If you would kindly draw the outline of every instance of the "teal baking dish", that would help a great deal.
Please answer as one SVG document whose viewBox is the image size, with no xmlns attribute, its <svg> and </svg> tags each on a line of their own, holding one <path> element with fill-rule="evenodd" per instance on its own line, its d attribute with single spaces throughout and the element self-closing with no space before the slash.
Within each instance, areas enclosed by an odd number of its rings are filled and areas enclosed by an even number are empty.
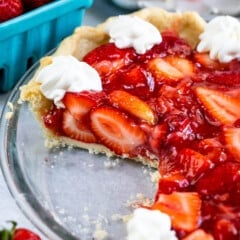
<svg viewBox="0 0 240 240">
<path fill-rule="evenodd" d="M 0 24 L 0 92 L 5 92 L 10 90 L 26 71 L 29 67 L 50 50 L 56 47 L 61 40 L 72 33 L 76 27 L 81 25 L 85 10 L 92 5 L 93 0 L 58 0 L 26 13 L 20 16 Z"/>
</svg>

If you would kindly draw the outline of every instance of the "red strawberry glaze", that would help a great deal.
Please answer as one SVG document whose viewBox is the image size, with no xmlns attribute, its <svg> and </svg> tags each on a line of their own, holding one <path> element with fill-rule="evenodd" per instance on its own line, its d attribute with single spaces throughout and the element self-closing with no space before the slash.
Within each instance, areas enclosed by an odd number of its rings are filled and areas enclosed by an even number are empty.
<svg viewBox="0 0 240 240">
<path fill-rule="evenodd" d="M 180 214 L 188 213 L 193 208 L 192 204 L 188 207 L 188 200 L 194 196 L 199 210 L 194 215 L 188 218 L 190 227 L 185 228 L 179 221 L 177 213 L 174 219 L 177 235 L 181 239 L 191 239 L 191 235 L 206 236 L 210 239 L 223 240 L 240 240 L 240 133 L 239 129 L 240 111 L 239 62 L 235 60 L 228 64 L 224 64 L 211 60 L 205 55 L 198 54 L 183 40 L 173 33 L 166 31 L 163 35 L 163 42 L 142 55 L 137 54 L 132 48 L 118 49 L 112 43 L 101 46 L 86 55 L 83 60 L 93 66 L 99 73 L 102 79 L 103 89 L 102 94 L 96 94 L 91 91 L 82 93 L 69 93 L 65 99 L 68 103 L 66 109 L 53 109 L 43 117 L 46 126 L 59 134 L 67 135 L 69 128 L 64 121 L 64 130 L 61 124 L 63 116 L 70 114 L 75 118 L 75 127 L 82 123 L 94 136 L 94 142 L 104 144 L 118 155 L 126 154 L 130 157 L 145 156 L 150 152 L 159 160 L 159 171 L 162 176 L 155 199 L 154 209 L 165 209 L 157 199 L 174 199 L 178 202 L 184 202 L 185 210 Z M 119 134 L 126 134 L 137 141 L 133 143 L 127 143 L 129 138 Z M 120 132 L 114 130 L 115 119 L 120 124 L 117 128 Z M 167 206 L 169 214 L 174 211 Z M 86 99 L 80 102 L 76 99 Z M 84 108 L 84 117 L 82 114 Z"/>
</svg>

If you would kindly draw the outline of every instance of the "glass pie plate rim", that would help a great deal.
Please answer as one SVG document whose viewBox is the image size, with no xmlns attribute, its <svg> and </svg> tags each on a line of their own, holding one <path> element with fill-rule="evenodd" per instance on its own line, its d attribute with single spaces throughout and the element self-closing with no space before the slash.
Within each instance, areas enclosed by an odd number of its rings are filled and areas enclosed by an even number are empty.
<svg viewBox="0 0 240 240">
<path fill-rule="evenodd" d="M 39 62 L 37 62 L 26 72 L 11 92 L 3 108 L 0 121 L 0 148 L 2 149 L 0 157 L 0 163 L 3 174 L 9 190 L 12 196 L 20 209 L 23 213 L 43 235 L 43 236 L 53 240 L 63 239 L 74 240 L 85 239 L 81 236 L 77 237 L 69 231 L 59 222 L 54 217 L 48 209 L 45 209 L 43 205 L 33 191 L 29 185 L 29 181 L 26 180 L 26 174 L 23 170 L 21 164 L 18 159 L 18 152 L 17 131 L 14 127 L 18 126 L 19 113 L 23 105 L 19 101 L 20 93 L 19 88 L 30 80 L 39 66 Z M 154 197 L 155 190 L 148 190 L 151 192 L 150 196 Z M 55 49 L 48 54 L 49 55 L 55 51 Z M 129 164 L 140 164 L 135 162 Z M 8 114 L 10 114 L 9 118 L 6 117 Z M 128 161 L 123 160 L 124 164 Z M 127 177 L 130 173 L 126 173 Z M 125 187 L 122 185 L 121 189 Z M 33 116 L 31 117 L 36 121 Z M 13 103 L 13 109 L 11 108 Z M 95 155 L 98 159 L 98 155 Z M 136 185 L 141 183 L 135 183 Z M 142 187 L 146 189 L 146 186 Z M 143 165 L 141 171 L 144 167 Z M 151 182 L 152 187 L 153 182 Z"/>
<path fill-rule="evenodd" d="M 16 111 L 17 111 L 21 104 L 18 104 L 18 100 L 20 96 L 19 87 L 25 82 L 29 81 L 34 74 L 36 70 L 39 66 L 39 62 L 36 62 L 22 77 L 13 89 L 7 99 L 5 103 L 1 114 L 1 118 L 0 133 L 1 138 L 0 147 L 2 148 L 0 161 L 3 175 L 7 184 L 9 190 L 12 196 L 20 209 L 29 220 L 46 236 L 51 239 L 64 239 L 66 236 L 69 240 L 73 239 L 73 240 L 77 239 L 70 234 L 63 231 L 61 226 L 49 216 L 44 215 L 45 211 L 41 205 L 28 186 L 25 180 L 22 172 L 19 167 L 18 163 L 15 159 L 11 159 L 12 157 L 11 149 L 13 148 L 15 143 L 11 141 L 11 138 L 15 136 L 16 133 L 11 133 L 9 129 L 13 122 L 17 121 Z M 53 226 L 52 230 L 43 223 L 47 221 L 49 225 Z M 17 107 L 13 105 L 13 109 L 8 105 L 13 103 L 11 102 L 17 103 Z M 36 216 L 36 212 L 34 212 L 33 206 L 38 212 L 38 216 Z M 6 114 L 10 113 L 10 118 L 6 118 Z M 17 174 L 19 179 L 15 179 Z"/>
</svg>

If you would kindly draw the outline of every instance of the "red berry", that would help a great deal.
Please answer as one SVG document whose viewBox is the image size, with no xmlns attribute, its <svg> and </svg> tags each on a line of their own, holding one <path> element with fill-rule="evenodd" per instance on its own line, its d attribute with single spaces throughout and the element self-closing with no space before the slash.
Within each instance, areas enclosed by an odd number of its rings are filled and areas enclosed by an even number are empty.
<svg viewBox="0 0 240 240">
<path fill-rule="evenodd" d="M 24 228 L 17 228 L 17 223 L 14 221 L 13 221 L 8 222 L 12 225 L 10 229 L 0 229 L 0 239 L 3 240 L 41 240 L 41 239 L 37 234 L 33 232 L 28 229 Z"/>
<path fill-rule="evenodd" d="M 23 228 L 19 228 L 15 230 L 12 240 L 41 240 L 41 239 L 38 235 L 27 229 Z"/>
<path fill-rule="evenodd" d="M 137 125 L 128 117 L 126 115 L 115 108 L 109 107 L 100 107 L 95 109 L 91 113 L 90 118 L 92 130 L 99 140 L 106 146 L 117 154 L 121 155 L 122 154 L 129 154 L 139 146 L 144 145 L 146 138 L 145 134 L 139 126 Z"/>
<path fill-rule="evenodd" d="M 23 5 L 21 0 L 0 0 L 0 22 L 3 22 L 7 20 L 11 19 L 20 15 L 23 13 Z"/>
</svg>

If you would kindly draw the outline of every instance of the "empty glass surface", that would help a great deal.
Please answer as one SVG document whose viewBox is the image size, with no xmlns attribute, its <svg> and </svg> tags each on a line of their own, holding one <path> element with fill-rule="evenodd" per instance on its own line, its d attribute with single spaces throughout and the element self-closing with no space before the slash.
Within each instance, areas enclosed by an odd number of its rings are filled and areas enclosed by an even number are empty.
<svg viewBox="0 0 240 240">
<path fill-rule="evenodd" d="M 28 107 L 26 103 L 18 104 L 19 94 L 19 86 L 29 81 L 37 66 L 36 64 L 23 78 L 19 84 L 13 91 L 8 101 L 9 103 L 4 107 L 1 120 L 1 136 L 0 140 L 1 158 L 1 163 L 4 175 L 11 192 L 22 210 L 39 229 L 46 235 L 47 239 L 90 239 L 99 232 L 108 234 L 108 239 L 124 239 L 126 235 L 126 227 L 121 218 L 131 213 L 133 209 L 131 202 L 138 200 L 139 196 L 154 197 L 155 186 L 150 179 L 150 174 L 152 170 L 139 164 L 129 160 L 109 159 L 103 155 L 93 155 L 84 150 L 72 148 L 57 148 L 49 150 L 45 147 L 43 133 Z M 12 111 L 11 118 L 9 118 L 9 111 Z M 13 104 L 13 112 L 11 109 L 11 104 Z"/>
</svg>

